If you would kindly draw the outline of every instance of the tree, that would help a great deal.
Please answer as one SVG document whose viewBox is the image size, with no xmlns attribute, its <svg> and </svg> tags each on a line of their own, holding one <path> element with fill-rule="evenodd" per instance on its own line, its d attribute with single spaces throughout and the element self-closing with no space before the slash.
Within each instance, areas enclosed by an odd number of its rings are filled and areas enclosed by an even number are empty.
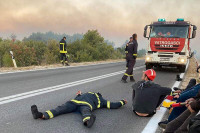
<svg viewBox="0 0 200 133">
<path fill-rule="evenodd" d="M 88 30 L 88 32 L 84 34 L 83 39 L 84 42 L 89 44 L 93 47 L 97 47 L 103 44 L 104 42 L 104 38 L 99 34 L 97 30 Z"/>
<path fill-rule="evenodd" d="M 17 36 L 15 34 L 11 34 L 11 36 L 10 36 L 13 42 L 14 43 L 16 39 Z"/>
<path fill-rule="evenodd" d="M 138 57 L 144 57 L 146 53 L 146 50 L 144 49 L 142 49 L 138 51 Z"/>
</svg>

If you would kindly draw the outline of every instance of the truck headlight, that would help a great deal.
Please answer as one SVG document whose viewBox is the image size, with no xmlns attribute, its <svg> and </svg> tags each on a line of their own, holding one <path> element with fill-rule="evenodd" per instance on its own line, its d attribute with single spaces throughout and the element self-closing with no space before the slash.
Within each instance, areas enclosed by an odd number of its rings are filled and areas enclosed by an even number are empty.
<svg viewBox="0 0 200 133">
<path fill-rule="evenodd" d="M 180 62 L 183 63 L 185 62 L 185 59 L 181 59 Z"/>
<path fill-rule="evenodd" d="M 185 63 L 186 61 L 187 60 L 183 58 L 179 58 L 179 62 L 181 63 Z"/>
<path fill-rule="evenodd" d="M 148 61 L 152 60 L 150 59 L 152 58 L 148 56 L 147 55 L 145 60 Z"/>
</svg>

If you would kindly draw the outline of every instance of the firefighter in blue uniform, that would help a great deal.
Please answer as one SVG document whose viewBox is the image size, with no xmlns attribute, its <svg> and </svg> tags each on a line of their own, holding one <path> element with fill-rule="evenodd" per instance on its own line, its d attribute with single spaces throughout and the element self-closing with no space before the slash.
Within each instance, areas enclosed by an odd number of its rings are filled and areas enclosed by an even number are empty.
<svg viewBox="0 0 200 133">
<path fill-rule="evenodd" d="M 127 60 L 128 54 L 128 48 L 129 42 L 130 44 L 133 40 L 133 38 L 131 36 L 130 39 L 128 43 L 126 44 L 125 48 L 126 60 L 126 71 L 128 68 L 128 58 Z"/>
<path fill-rule="evenodd" d="M 134 82 L 135 80 L 133 76 L 133 68 L 136 62 L 137 54 L 138 43 L 137 42 L 137 34 L 133 34 L 132 38 L 132 42 L 131 40 L 126 47 L 125 51 L 126 53 L 127 66 L 128 68 L 125 73 L 121 80 L 123 83 L 127 83 L 127 81 L 126 81 L 128 77 L 130 77 L 130 81 Z"/>
<path fill-rule="evenodd" d="M 93 114 L 92 113 L 93 110 L 101 108 L 116 109 L 121 107 L 127 103 L 127 101 L 126 100 L 122 100 L 118 102 L 111 102 L 107 100 L 104 99 L 100 93 L 89 92 L 87 93 L 82 94 L 79 90 L 77 93 L 77 95 L 75 98 L 56 108 L 42 113 L 43 112 L 39 112 L 36 105 L 32 105 L 31 108 L 32 114 L 34 119 L 38 119 L 39 118 L 44 119 L 44 120 L 53 118 L 59 115 L 65 114 L 73 112 L 80 112 L 82 116 L 84 126 L 88 127 L 88 128 L 92 127 L 93 123 L 95 122 L 96 116 Z"/>
<path fill-rule="evenodd" d="M 67 49 L 67 45 L 65 39 L 66 41 L 66 37 L 62 37 L 64 38 L 61 40 L 59 44 L 60 44 L 60 55 L 61 63 L 64 65 L 69 66 L 68 61 Z"/>
</svg>

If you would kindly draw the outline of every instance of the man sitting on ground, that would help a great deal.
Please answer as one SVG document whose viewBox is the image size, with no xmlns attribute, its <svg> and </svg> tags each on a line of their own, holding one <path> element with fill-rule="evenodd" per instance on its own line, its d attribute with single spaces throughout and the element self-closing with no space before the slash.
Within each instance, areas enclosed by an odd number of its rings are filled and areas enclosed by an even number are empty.
<svg viewBox="0 0 200 133">
<path fill-rule="evenodd" d="M 171 88 L 163 87 L 162 87 L 159 85 L 154 83 L 153 80 L 154 80 L 156 76 L 156 72 L 152 69 L 150 69 L 143 72 L 142 81 L 140 81 L 136 83 L 132 86 L 133 90 L 133 111 L 136 115 L 140 116 L 145 117 L 153 116 L 156 112 L 156 108 L 158 108 L 160 104 L 161 104 L 165 97 L 171 93 Z"/>
<path fill-rule="evenodd" d="M 188 125 L 190 120 L 195 117 L 198 112 L 199 112 L 200 108 L 200 90 L 198 94 L 195 98 L 191 98 L 187 100 L 186 101 L 187 105 L 186 103 L 187 110 L 186 110 L 180 115 L 175 119 L 168 123 L 164 132 L 165 133 L 187 133 L 188 131 Z M 178 108 L 180 107 L 175 107 Z"/>
<path fill-rule="evenodd" d="M 188 85 L 185 90 L 180 93 L 180 94 L 175 96 L 176 99 L 177 97 L 177 99 L 176 103 L 183 102 L 184 102 L 188 99 L 192 98 L 196 98 L 196 96 L 200 90 L 200 83 L 198 84 L 196 84 L 196 79 L 191 79 Z M 169 119 L 159 122 L 158 125 L 162 128 L 166 128 L 166 125 L 170 122 L 176 118 L 186 110 L 188 108 L 185 106 L 181 106 L 183 107 L 174 108 L 168 118 Z M 199 79 L 200 77 L 200 65 L 197 69 L 197 71 L 199 74 Z"/>
</svg>

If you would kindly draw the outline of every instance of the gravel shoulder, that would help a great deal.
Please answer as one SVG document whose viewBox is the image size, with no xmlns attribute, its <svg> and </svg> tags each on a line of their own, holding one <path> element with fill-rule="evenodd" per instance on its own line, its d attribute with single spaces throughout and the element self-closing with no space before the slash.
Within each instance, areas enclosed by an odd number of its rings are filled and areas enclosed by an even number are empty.
<svg viewBox="0 0 200 133">
<path fill-rule="evenodd" d="M 61 67 L 63 67 L 62 64 L 58 63 L 60 64 L 45 65 L 37 66 L 17 67 L 19 68 L 9 67 L 4 67 L 0 68 L 0 73 L 9 72 L 21 71 L 30 70 L 34 70 L 47 69 Z M 75 66 L 90 65 L 96 64 L 107 63 L 117 62 L 126 61 L 123 59 L 111 60 L 111 59 L 109 60 L 102 61 L 88 62 L 74 63 L 70 63 L 70 66 Z"/>
</svg>

